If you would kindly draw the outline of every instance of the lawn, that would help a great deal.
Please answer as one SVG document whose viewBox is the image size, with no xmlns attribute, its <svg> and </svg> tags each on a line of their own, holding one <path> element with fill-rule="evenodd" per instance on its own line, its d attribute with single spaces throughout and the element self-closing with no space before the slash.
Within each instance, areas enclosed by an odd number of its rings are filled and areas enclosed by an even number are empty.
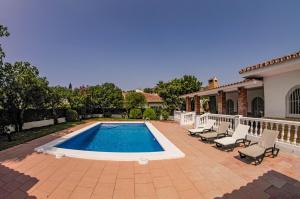
<svg viewBox="0 0 300 199">
<path fill-rule="evenodd" d="M 71 122 L 65 123 L 49 126 L 38 128 L 22 131 L 24 132 L 15 133 L 13 136 L 13 140 L 9 142 L 7 138 L 7 136 L 3 135 L 0 136 L 0 151 L 17 145 L 22 144 L 35 139 L 66 129 L 86 122 L 89 121 L 138 121 L 135 119 L 115 118 L 91 118 L 91 119 L 75 122 Z"/>
<path fill-rule="evenodd" d="M 22 131 L 24 132 L 14 133 L 12 137 L 13 140 L 9 142 L 6 135 L 1 135 L 0 138 L 0 151 L 17 145 L 22 144 L 40 137 L 60 131 L 77 125 L 85 122 L 83 121 L 80 121 L 76 122 L 69 122 L 55 125 L 38 128 L 27 130 Z"/>
</svg>

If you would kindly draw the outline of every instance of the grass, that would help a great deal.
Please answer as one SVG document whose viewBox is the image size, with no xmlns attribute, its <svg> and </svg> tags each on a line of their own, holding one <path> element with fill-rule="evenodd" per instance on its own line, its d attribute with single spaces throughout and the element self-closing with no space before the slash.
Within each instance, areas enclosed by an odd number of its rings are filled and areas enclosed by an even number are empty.
<svg viewBox="0 0 300 199">
<path fill-rule="evenodd" d="M 17 145 L 22 144 L 27 142 L 56 132 L 84 123 L 84 121 L 81 121 L 77 122 L 69 122 L 55 125 L 38 128 L 27 130 L 18 133 L 14 133 L 12 137 L 13 140 L 9 142 L 6 135 L 1 135 L 0 138 L 0 151 Z"/>
<path fill-rule="evenodd" d="M 88 120 L 97 121 L 145 121 L 142 119 L 135 119 L 121 118 L 92 118 Z"/>
<path fill-rule="evenodd" d="M 27 130 L 23 131 L 24 132 L 15 133 L 12 137 L 13 140 L 9 142 L 7 136 L 5 135 L 1 135 L 0 138 L 0 151 L 17 145 L 22 144 L 41 137 L 60 131 L 64 130 L 77 125 L 82 124 L 88 121 L 139 121 L 135 119 L 115 118 L 93 118 L 85 120 L 76 122 L 71 122 L 65 123 L 49 126 Z M 138 120 L 140 121 L 142 121 L 142 120 Z"/>
</svg>

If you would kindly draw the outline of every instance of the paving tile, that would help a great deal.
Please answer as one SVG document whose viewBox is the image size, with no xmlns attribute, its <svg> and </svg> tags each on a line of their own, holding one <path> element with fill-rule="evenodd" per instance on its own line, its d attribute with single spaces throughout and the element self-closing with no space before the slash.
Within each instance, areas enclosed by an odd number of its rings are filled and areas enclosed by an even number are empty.
<svg viewBox="0 0 300 199">
<path fill-rule="evenodd" d="M 155 177 L 154 179 L 153 177 L 153 182 L 155 187 L 157 188 L 166 187 L 173 186 L 173 185 L 170 178 L 168 177 Z"/>
<path fill-rule="evenodd" d="M 156 196 L 155 188 L 154 187 L 153 183 L 144 183 L 142 184 L 135 184 L 135 196 L 138 197 L 151 197 Z"/>
<path fill-rule="evenodd" d="M 92 194 L 93 190 L 93 188 L 83 187 L 76 187 L 74 191 L 72 193 L 70 197 L 70 199 L 79 199 L 90 198 Z"/>
<path fill-rule="evenodd" d="M 24 192 L 20 190 L 17 190 L 6 196 L 8 199 L 22 199 L 27 197 L 27 193 Z"/>
<path fill-rule="evenodd" d="M 102 174 L 99 180 L 99 182 L 104 183 L 114 183 L 116 182 L 117 174 Z"/>
<path fill-rule="evenodd" d="M 130 199 L 134 198 L 134 180 L 132 179 L 117 179 L 115 187 L 114 192 L 113 198 L 116 199 Z"/>
<path fill-rule="evenodd" d="M 202 197 L 199 192 L 198 193 L 196 189 L 187 189 L 189 190 L 181 191 L 179 192 L 180 198 L 183 199 L 201 199 Z"/>
<path fill-rule="evenodd" d="M 162 188 L 157 188 L 156 191 L 158 198 L 163 199 L 170 198 L 175 199 L 180 198 L 180 197 L 175 188 L 171 187 L 164 187 Z"/>
<path fill-rule="evenodd" d="M 172 122 L 153 121 L 154 126 L 162 132 L 165 136 L 185 153 L 186 157 L 182 159 L 150 161 L 148 165 L 141 165 L 136 162 L 99 161 L 68 158 L 57 159 L 51 155 L 35 153 L 33 149 L 54 139 L 86 125 L 82 125 L 34 140 L 26 144 L 11 148 L 0 152 L 0 199 L 5 198 L 59 198 L 116 198 L 124 199 L 168 198 L 216 198 L 220 197 L 227 198 L 241 198 L 246 197 L 251 198 L 286 198 L 290 197 L 299 198 L 300 182 L 300 158 L 280 152 L 279 156 L 275 158 L 265 158 L 262 164 L 255 166 L 247 164 L 236 158 L 238 149 L 231 152 L 225 152 L 215 149 L 212 144 L 208 144 L 201 142 L 196 138 L 187 135 L 186 130 Z"/>
<path fill-rule="evenodd" d="M 150 183 L 152 182 L 152 178 L 150 174 L 148 173 L 138 173 L 136 174 L 135 175 L 135 179 L 134 177 L 135 183 Z"/>
<path fill-rule="evenodd" d="M 100 197 L 100 196 L 103 197 L 112 197 L 113 195 L 114 190 L 115 186 L 115 184 L 113 183 L 98 183 L 93 192 L 93 195 L 96 195 Z"/>
</svg>

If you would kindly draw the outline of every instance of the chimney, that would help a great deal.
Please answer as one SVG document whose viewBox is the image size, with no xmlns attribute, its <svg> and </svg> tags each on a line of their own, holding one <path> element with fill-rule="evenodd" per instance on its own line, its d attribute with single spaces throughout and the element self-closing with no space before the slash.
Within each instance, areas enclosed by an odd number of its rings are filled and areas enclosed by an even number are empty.
<svg viewBox="0 0 300 199">
<path fill-rule="evenodd" d="M 217 78 L 215 77 L 213 77 L 209 79 L 208 82 L 208 89 L 213 89 L 219 87 L 219 83 Z"/>
</svg>

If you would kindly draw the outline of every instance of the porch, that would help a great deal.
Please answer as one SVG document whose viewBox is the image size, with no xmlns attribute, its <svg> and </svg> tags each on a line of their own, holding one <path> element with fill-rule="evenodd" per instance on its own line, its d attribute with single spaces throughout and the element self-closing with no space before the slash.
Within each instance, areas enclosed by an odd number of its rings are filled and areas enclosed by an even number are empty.
<svg viewBox="0 0 300 199">
<path fill-rule="evenodd" d="M 221 122 L 231 122 L 230 131 L 234 131 L 238 124 L 245 124 L 251 126 L 247 135 L 247 139 L 254 141 L 258 141 L 264 129 L 269 129 L 278 130 L 280 133 L 277 139 L 276 145 L 283 151 L 295 154 L 300 156 L 300 122 L 294 121 L 280 120 L 261 118 L 247 117 L 240 115 L 235 115 L 217 114 L 207 113 L 200 115 L 196 115 L 196 112 L 186 112 L 174 111 L 174 120 L 178 122 L 182 126 L 192 126 L 195 128 L 207 122 L 208 118 L 209 119 L 217 120 L 214 126 L 214 129 L 218 128 Z"/>
<path fill-rule="evenodd" d="M 198 115 L 204 112 L 204 104 L 202 99 L 208 99 L 208 112 L 216 114 L 238 115 L 256 117 L 264 117 L 264 94 L 263 83 L 261 80 L 253 79 L 247 79 L 240 82 L 235 83 L 202 90 L 197 92 L 191 93 L 180 97 L 185 99 L 185 111 L 188 112 L 194 111 Z"/>
</svg>

